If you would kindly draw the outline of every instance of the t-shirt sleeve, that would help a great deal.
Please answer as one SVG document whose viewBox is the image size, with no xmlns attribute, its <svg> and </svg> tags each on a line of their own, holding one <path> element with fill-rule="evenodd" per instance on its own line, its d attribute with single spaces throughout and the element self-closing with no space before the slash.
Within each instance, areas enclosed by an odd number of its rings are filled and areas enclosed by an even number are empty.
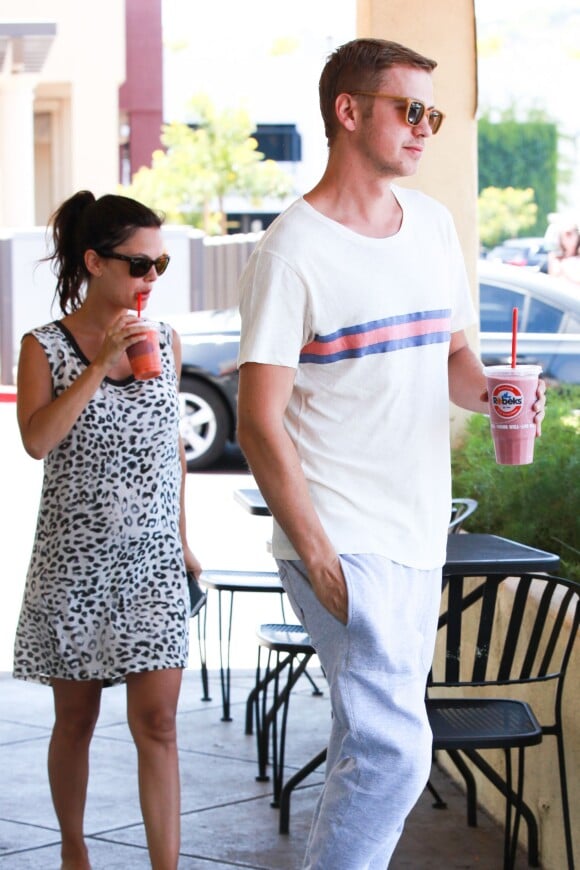
<svg viewBox="0 0 580 870">
<path fill-rule="evenodd" d="M 456 332 L 464 329 L 477 322 L 477 314 L 472 297 L 463 254 L 455 227 L 449 214 L 448 238 L 449 256 L 449 279 L 451 291 L 452 308 L 451 323 L 451 332 Z"/>
<path fill-rule="evenodd" d="M 311 338 L 308 327 L 310 319 L 307 291 L 303 280 L 282 258 L 267 251 L 256 249 L 252 255 L 240 280 L 240 301 L 241 329 L 238 365 L 248 362 L 253 362 L 297 368 L 301 349 Z"/>
</svg>

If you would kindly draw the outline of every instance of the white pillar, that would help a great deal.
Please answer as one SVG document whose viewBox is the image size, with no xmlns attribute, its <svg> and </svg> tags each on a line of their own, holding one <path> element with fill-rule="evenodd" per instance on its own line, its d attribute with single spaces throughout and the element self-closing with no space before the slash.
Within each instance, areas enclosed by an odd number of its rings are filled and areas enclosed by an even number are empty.
<svg viewBox="0 0 580 870">
<path fill-rule="evenodd" d="M 29 227 L 35 225 L 34 113 L 33 108 L 34 92 L 37 76 L 25 73 L 0 76 L 0 225 L 16 227 Z"/>
</svg>

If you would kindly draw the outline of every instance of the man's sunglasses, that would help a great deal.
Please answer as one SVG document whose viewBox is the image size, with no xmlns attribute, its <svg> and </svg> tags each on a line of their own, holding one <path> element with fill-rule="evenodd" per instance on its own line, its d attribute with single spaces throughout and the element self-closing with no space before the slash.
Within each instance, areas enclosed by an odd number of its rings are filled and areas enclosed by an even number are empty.
<svg viewBox="0 0 580 870">
<path fill-rule="evenodd" d="M 148 274 L 153 265 L 159 277 L 165 272 L 170 261 L 169 255 L 163 254 L 154 260 L 144 255 L 131 256 L 113 252 L 103 252 L 95 249 L 97 254 L 101 257 L 107 259 L 115 259 L 127 262 L 129 263 L 129 273 L 131 277 L 141 278 Z"/>
<path fill-rule="evenodd" d="M 417 126 L 426 114 L 429 126 L 433 134 L 436 134 L 440 128 L 444 118 L 444 114 L 435 108 L 427 108 L 424 103 L 419 100 L 400 96 L 395 96 L 380 92 L 352 91 L 351 96 L 363 96 L 384 98 L 400 102 L 405 104 L 405 120 L 408 125 L 413 126 Z"/>
</svg>

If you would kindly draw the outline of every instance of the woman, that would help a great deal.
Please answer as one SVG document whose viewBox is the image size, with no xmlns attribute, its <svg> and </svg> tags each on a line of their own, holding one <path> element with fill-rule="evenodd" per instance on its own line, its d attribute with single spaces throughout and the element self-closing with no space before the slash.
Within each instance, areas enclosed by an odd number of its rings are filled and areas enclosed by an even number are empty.
<svg viewBox="0 0 580 870">
<path fill-rule="evenodd" d="M 128 722 L 137 749 L 140 799 L 152 866 L 156 870 L 177 868 L 180 833 L 180 797 L 175 718 L 182 673 L 188 654 L 188 600 L 186 568 L 199 577 L 201 566 L 187 545 L 184 505 L 185 459 L 178 433 L 177 387 L 181 358 L 179 337 L 164 323 L 160 330 L 162 374 L 148 381 L 133 378 L 126 350 L 144 337 L 141 320 L 130 311 L 146 306 L 156 280 L 170 262 L 164 251 L 160 217 L 144 205 L 126 197 L 107 195 L 96 200 L 92 193 L 82 190 L 63 203 L 51 220 L 55 248 L 51 256 L 63 318 L 32 331 L 23 337 L 18 372 L 18 420 L 24 447 L 32 457 L 44 460 L 44 480 L 35 538 L 15 644 L 14 677 L 50 684 L 54 693 L 55 721 L 47 757 L 51 792 L 62 835 L 62 870 L 86 870 L 91 866 L 82 830 L 88 778 L 89 746 L 98 717 L 102 687 L 126 681 Z"/>
<path fill-rule="evenodd" d="M 558 238 L 558 249 L 548 254 L 548 274 L 566 278 L 571 281 L 580 284 L 580 231 L 577 225 L 571 222 L 561 226 Z"/>
</svg>

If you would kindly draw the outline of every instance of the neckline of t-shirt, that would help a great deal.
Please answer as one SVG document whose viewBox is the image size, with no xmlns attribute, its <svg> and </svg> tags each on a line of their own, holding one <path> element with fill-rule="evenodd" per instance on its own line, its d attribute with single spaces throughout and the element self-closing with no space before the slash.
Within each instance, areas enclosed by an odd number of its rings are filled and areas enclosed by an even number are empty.
<svg viewBox="0 0 580 870">
<path fill-rule="evenodd" d="M 72 332 L 66 327 L 62 321 L 56 320 L 54 323 L 64 335 L 83 364 L 87 366 L 90 365 L 90 361 L 81 349 Z M 117 386 L 125 386 L 135 381 L 135 378 L 132 374 L 127 377 L 122 379 L 114 379 L 106 375 L 104 379 L 107 383 Z"/>
<path fill-rule="evenodd" d="M 407 221 L 407 209 L 398 189 L 396 192 L 393 188 L 393 193 L 401 208 L 402 214 L 402 218 L 400 227 L 397 232 L 389 236 L 381 237 L 366 236 L 355 231 L 341 223 L 330 218 L 315 208 L 302 196 L 299 201 L 309 212 L 313 216 L 322 223 L 340 233 L 345 237 L 355 241 L 361 244 L 365 244 L 374 247 L 381 247 L 391 245 L 401 240 L 406 233 Z"/>
</svg>

